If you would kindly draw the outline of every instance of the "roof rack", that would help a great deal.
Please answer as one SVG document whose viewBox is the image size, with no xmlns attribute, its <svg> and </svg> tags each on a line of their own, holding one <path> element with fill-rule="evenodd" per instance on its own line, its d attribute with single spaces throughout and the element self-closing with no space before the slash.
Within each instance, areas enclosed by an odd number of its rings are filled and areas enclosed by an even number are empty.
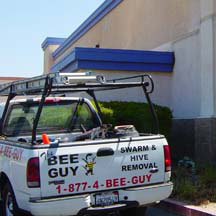
<svg viewBox="0 0 216 216">
<path fill-rule="evenodd" d="M 0 85 L 0 96 L 8 96 L 7 100 L 0 124 L 0 134 L 2 134 L 2 126 L 9 106 L 10 100 L 16 96 L 29 95 L 41 95 L 41 99 L 36 116 L 34 120 L 32 136 L 32 143 L 35 144 L 36 140 L 36 131 L 38 123 L 43 107 L 46 97 L 52 94 L 61 94 L 79 92 L 83 91 L 88 93 L 94 100 L 97 109 L 100 116 L 102 116 L 97 100 L 95 96 L 95 91 L 101 91 L 117 89 L 136 87 L 142 87 L 143 90 L 151 111 L 155 126 L 154 132 L 159 133 L 158 119 L 149 95 L 153 92 L 154 88 L 154 84 L 152 78 L 147 74 L 142 75 L 123 78 L 118 79 L 106 80 L 104 76 L 99 75 L 95 75 L 91 72 L 75 73 L 64 73 L 59 72 L 55 73 L 52 73 L 45 75 L 29 78 Z"/>
<path fill-rule="evenodd" d="M 97 75 L 93 75 L 92 72 L 80 73 L 62 73 L 58 72 L 56 73 L 52 73 L 45 75 L 35 77 L 3 84 L 0 85 L 0 96 L 7 96 L 10 94 L 15 94 L 16 96 L 25 95 L 33 95 L 42 94 L 47 84 L 49 86 L 49 90 L 51 94 L 58 94 L 70 92 L 87 91 L 93 90 L 96 91 L 109 90 L 114 89 L 134 87 L 142 86 L 149 87 L 149 83 L 151 85 L 150 89 L 146 89 L 148 93 L 152 93 L 154 88 L 153 82 L 150 76 L 145 74 L 145 75 L 110 80 L 106 81 L 104 76 Z M 136 78 L 140 78 L 140 81 L 130 81 L 126 82 L 126 80 L 133 79 Z"/>
</svg>

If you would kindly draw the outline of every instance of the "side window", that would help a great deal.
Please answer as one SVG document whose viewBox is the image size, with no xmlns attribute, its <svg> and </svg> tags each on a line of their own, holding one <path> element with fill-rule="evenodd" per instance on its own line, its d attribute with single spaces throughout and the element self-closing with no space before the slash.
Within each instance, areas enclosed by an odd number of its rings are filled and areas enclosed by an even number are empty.
<svg viewBox="0 0 216 216">
<path fill-rule="evenodd" d="M 31 131 L 32 127 L 32 123 L 34 116 L 35 112 L 28 107 L 27 107 L 20 105 L 13 105 L 11 111 L 8 116 L 8 117 L 4 126 L 3 132 L 8 135 L 17 136 L 21 134 L 22 133 L 28 133 Z"/>
<path fill-rule="evenodd" d="M 61 101 L 57 103 L 49 103 L 44 105 L 37 127 L 37 133 L 59 133 L 72 131 L 75 132 L 87 131 L 99 126 L 99 122 L 90 108 L 86 102 L 82 103 L 77 106 L 77 101 Z M 24 103 L 22 104 L 16 104 L 12 105 L 10 109 L 6 120 L 4 124 L 3 130 L 3 134 L 8 136 L 31 135 L 33 127 L 33 122 L 35 118 L 38 108 L 38 103 Z"/>
<path fill-rule="evenodd" d="M 0 117 L 1 119 L 4 109 L 4 104 L 0 104 Z"/>
</svg>

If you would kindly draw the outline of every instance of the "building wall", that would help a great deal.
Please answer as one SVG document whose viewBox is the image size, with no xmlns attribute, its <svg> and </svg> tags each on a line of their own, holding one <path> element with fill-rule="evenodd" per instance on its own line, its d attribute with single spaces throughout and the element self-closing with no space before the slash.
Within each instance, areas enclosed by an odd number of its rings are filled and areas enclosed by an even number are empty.
<svg viewBox="0 0 216 216">
<path fill-rule="evenodd" d="M 51 72 L 50 69 L 53 64 L 54 64 L 54 60 L 52 56 L 52 53 L 60 46 L 58 45 L 51 45 L 47 46 L 44 50 L 44 74 L 46 74 L 50 72 Z"/>
<path fill-rule="evenodd" d="M 100 44 L 100 48 L 112 48 L 145 50 L 152 49 L 170 41 L 174 40 L 188 32 L 192 31 L 195 27 L 199 25 L 200 19 L 200 0 L 165 0 L 161 1 L 155 0 L 124 0 L 97 24 L 81 38 L 77 41 L 61 55 L 55 60 L 55 63 L 59 61 L 62 57 L 66 55 L 75 47 L 95 47 L 96 44 Z M 153 14 L 157 14 L 157 16 L 153 16 Z"/>
<path fill-rule="evenodd" d="M 200 39 L 199 32 L 198 30 L 189 35 L 179 40 L 174 42 L 172 45 L 175 55 L 176 59 L 174 71 L 172 75 L 171 88 L 171 109 L 173 110 L 173 114 L 175 118 L 182 118 L 186 119 L 198 117 L 200 116 L 201 102 L 201 87 L 200 89 L 201 80 L 200 67 L 201 69 L 200 58 Z"/>
</svg>

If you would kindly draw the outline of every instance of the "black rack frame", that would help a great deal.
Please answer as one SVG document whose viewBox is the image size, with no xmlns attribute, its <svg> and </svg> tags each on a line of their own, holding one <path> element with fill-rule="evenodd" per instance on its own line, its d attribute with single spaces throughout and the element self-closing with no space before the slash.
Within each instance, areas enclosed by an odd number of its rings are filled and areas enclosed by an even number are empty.
<svg viewBox="0 0 216 216">
<path fill-rule="evenodd" d="M 83 84 L 79 83 L 71 84 L 65 84 L 61 83 L 59 84 L 56 78 L 58 77 L 60 73 L 51 73 L 53 74 L 44 75 L 39 77 L 27 79 L 20 82 L 15 81 L 0 90 L 0 95 L 7 96 L 7 100 L 4 109 L 0 123 L 0 135 L 2 135 L 2 129 L 8 109 L 10 102 L 15 96 L 30 95 L 36 95 L 40 94 L 41 98 L 37 112 L 35 118 L 33 122 L 32 139 L 32 145 L 37 144 L 36 139 L 37 128 L 40 116 L 46 99 L 50 94 L 54 95 L 59 94 L 71 93 L 80 92 L 85 92 L 89 94 L 94 100 L 99 115 L 102 120 L 102 113 L 98 104 L 95 94 L 95 92 L 100 91 L 120 89 L 126 88 L 141 87 L 143 90 L 146 99 L 149 105 L 153 120 L 154 124 L 153 134 L 159 134 L 159 124 L 157 116 L 153 104 L 151 100 L 150 95 L 154 90 L 154 84 L 151 76 L 147 74 L 116 79 L 108 80 L 102 83 L 87 83 Z M 36 81 L 34 80 L 43 81 L 44 85 L 37 87 L 29 87 L 29 82 Z M 24 90 L 18 89 L 17 91 L 16 86 L 17 84 L 21 84 L 25 86 Z M 132 79 L 139 79 L 139 81 L 133 81 L 125 82 Z M 9 91 L 6 94 L 5 91 Z"/>
</svg>

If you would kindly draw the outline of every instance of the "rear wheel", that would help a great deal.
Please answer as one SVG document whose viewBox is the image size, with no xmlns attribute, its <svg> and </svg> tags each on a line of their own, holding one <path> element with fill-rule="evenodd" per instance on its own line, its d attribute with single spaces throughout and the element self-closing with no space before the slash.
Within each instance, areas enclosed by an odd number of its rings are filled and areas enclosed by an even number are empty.
<svg viewBox="0 0 216 216">
<path fill-rule="evenodd" d="M 146 214 L 147 207 L 132 207 L 134 208 L 129 208 L 125 210 L 123 210 L 119 212 L 120 214 L 120 216 L 145 216 Z"/>
<path fill-rule="evenodd" d="M 2 196 L 2 210 L 3 216 L 19 216 L 19 215 L 17 211 L 17 207 L 15 197 L 12 189 L 9 183 L 6 183 L 3 189 Z"/>
</svg>

